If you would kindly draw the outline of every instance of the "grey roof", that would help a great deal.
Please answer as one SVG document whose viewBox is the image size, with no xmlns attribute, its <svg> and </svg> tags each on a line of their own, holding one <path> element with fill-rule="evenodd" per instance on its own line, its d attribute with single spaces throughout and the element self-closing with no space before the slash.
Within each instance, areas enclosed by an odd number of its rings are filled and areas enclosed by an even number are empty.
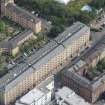
<svg viewBox="0 0 105 105">
<path fill-rule="evenodd" d="M 6 91 L 10 90 L 12 86 L 13 87 L 18 83 L 19 83 L 20 80 L 22 80 L 27 76 L 33 73 L 33 68 L 29 67 L 27 70 L 23 71 L 20 72 L 22 73 L 18 75 L 20 76 L 17 76 L 18 74 L 15 73 L 17 72 L 13 73 L 12 71 L 11 76 L 14 76 L 12 77 L 17 78 L 12 81 L 12 79 L 7 81 L 10 81 L 9 84 L 6 85 L 5 90 Z M 19 69 L 18 72 L 16 73 L 19 73 Z M 24 66 L 26 66 L 25 64 Z"/>
<path fill-rule="evenodd" d="M 87 79 L 81 76 L 76 73 L 77 70 L 81 70 L 79 69 L 83 67 L 87 64 L 83 61 L 81 60 L 79 61 L 75 64 L 71 66 L 71 67 L 66 70 L 63 70 L 62 73 L 69 78 L 71 78 L 77 83 L 84 87 L 88 88 L 89 90 L 91 82 Z M 79 65 L 79 66 L 78 67 L 78 65 Z M 76 68 L 75 69 L 75 67 L 76 67 Z"/>
<path fill-rule="evenodd" d="M 0 44 L 0 48 L 12 49 L 10 48 L 12 48 L 12 44 L 11 43 L 7 41 L 8 42 L 1 42 Z"/>
<path fill-rule="evenodd" d="M 16 47 L 19 42 L 20 41 L 27 37 L 28 36 L 33 33 L 30 29 L 28 29 L 24 30 L 24 31 L 20 33 L 16 36 L 13 38 L 12 38 L 6 42 L 4 42 L 0 43 L 0 48 L 5 48 L 9 50 L 10 50 Z"/>
<path fill-rule="evenodd" d="M 61 43 L 66 47 L 67 47 L 75 41 L 75 39 L 79 39 L 77 38 L 81 37 L 82 34 L 90 30 L 86 25 L 84 28 L 83 26 L 81 30 L 80 28 L 77 32 L 78 33 L 74 33 L 70 36 L 64 41 Z M 76 29 L 78 29 L 77 27 Z M 81 25 L 81 24 L 80 23 L 80 25 Z M 70 31 L 70 30 L 69 29 L 69 31 Z"/>
<path fill-rule="evenodd" d="M 33 63 L 33 67 L 37 69 L 41 67 L 40 66 L 46 63 L 56 56 L 63 52 L 64 51 L 64 47 L 61 45 L 59 46 L 47 54 L 47 56 L 45 56 L 40 60 L 34 64 Z"/>
<path fill-rule="evenodd" d="M 21 80 L 23 78 L 22 76 L 24 75 L 24 73 L 25 73 L 25 76 L 24 77 L 30 74 L 27 74 L 27 72 L 25 72 L 26 69 L 27 68 L 27 71 L 30 70 L 30 67 L 26 63 L 19 64 L 15 66 L 14 68 L 11 69 L 7 74 L 0 78 L 0 88 L 6 85 L 7 88 L 9 83 L 10 84 L 10 83 L 17 83 L 17 82 L 13 82 L 14 80 L 18 81 L 20 79 Z M 18 77 L 19 79 L 14 79 Z M 19 77 L 21 76 L 22 78 Z M 14 84 L 14 85 L 16 85 Z M 27 75 L 26 74 L 27 74 Z"/>
<path fill-rule="evenodd" d="M 91 29 L 82 23 L 80 22 L 75 22 L 72 26 L 71 28 L 71 26 L 67 28 L 64 32 L 58 35 L 59 36 L 54 39 L 59 43 L 62 43 L 63 42 L 69 38 L 71 38 L 73 35 L 73 37 L 78 36 L 76 35 L 77 33 L 79 37 L 79 35 L 82 35 L 80 34 L 84 32 L 82 31 L 88 31 Z"/>
<path fill-rule="evenodd" d="M 47 44 L 34 53 L 33 55 L 28 58 L 29 59 L 24 62 L 25 63 L 18 64 L 13 68 L 9 71 L 10 72 L 1 78 L 0 79 L 0 87 L 5 86 L 8 84 L 9 85 L 11 81 L 14 81 L 15 80 L 19 82 L 20 79 L 21 81 L 22 77 L 22 76 L 27 71 L 30 70 L 30 66 L 33 71 L 35 70 L 39 70 L 37 69 L 41 66 L 39 65 L 42 65 L 46 63 L 51 59 L 58 55 L 59 54 L 64 51 L 65 48 L 63 44 L 61 43 L 63 41 L 60 41 L 60 43 L 57 42 L 59 41 L 55 41 L 56 39 L 52 41 L 51 41 Z M 77 36 L 78 35 L 80 37 L 80 33 L 79 35 L 77 34 L 75 34 L 77 33 L 73 34 L 72 37 L 75 37 L 75 35 Z M 64 37 L 63 43 L 71 39 L 69 39 L 69 38 L 65 40 L 65 39 Z M 78 27 L 80 27 L 78 26 L 82 24 L 78 22 L 77 22 Z M 76 30 L 77 29 L 76 25 L 76 22 L 75 25 L 76 28 L 71 29 L 74 30 L 72 29 Z M 76 39 L 75 38 L 72 40 L 75 40 L 78 38 L 76 36 Z M 13 82 L 14 86 L 16 82 Z M 79 31 L 78 29 L 78 32 L 82 29 L 82 27 Z M 72 26 L 70 27 L 74 27 L 74 25 Z M 83 35 L 85 34 L 81 34 L 81 36 Z M 23 77 L 28 76 L 26 75 Z M 70 35 L 69 37 L 71 37 Z M 12 86 L 11 84 L 10 86 Z M 84 28 L 83 29 L 84 31 Z M 19 79 L 16 79 L 17 78 Z"/>
<path fill-rule="evenodd" d="M 37 87 L 38 88 L 45 93 L 48 93 L 49 91 L 47 87 L 45 86 L 48 86 L 52 81 L 54 84 L 54 76 L 51 76 L 49 77 L 45 80 L 40 83 Z"/>
<path fill-rule="evenodd" d="M 44 56 L 50 52 L 58 46 L 58 44 L 54 41 L 50 41 L 49 43 L 45 45 L 37 51 L 36 50 L 35 54 L 31 55 L 27 61 L 27 63 L 32 64 L 33 64 L 43 57 Z"/>
<path fill-rule="evenodd" d="M 87 59 L 91 58 L 95 58 L 95 55 L 97 58 L 97 55 L 101 54 L 105 49 L 105 38 L 104 35 L 100 41 L 97 41 L 99 42 L 95 44 L 91 49 L 92 50 L 87 51 L 85 55 L 84 54 L 83 59 L 85 59 L 89 58 Z"/>
<path fill-rule="evenodd" d="M 100 75 L 93 80 L 91 81 L 80 75 L 79 75 L 76 73 L 74 68 L 72 67 L 67 70 L 62 71 L 63 74 L 68 77 L 73 79 L 74 81 L 78 83 L 82 86 L 86 88 L 91 89 L 93 91 L 96 89 L 98 89 L 96 88 L 104 84 L 105 82 L 105 73 L 100 74 Z M 79 70 L 79 69 L 78 68 L 78 70 Z"/>
<path fill-rule="evenodd" d="M 91 82 L 92 90 L 94 91 L 96 89 L 98 89 L 96 88 L 104 84 L 105 84 L 105 72 L 101 74 L 99 74 L 101 75 L 97 77 Z"/>
<path fill-rule="evenodd" d="M 8 9 L 12 12 L 14 12 L 18 15 L 30 21 L 32 21 L 36 23 L 42 20 L 40 20 L 40 19 L 33 15 L 29 12 L 24 9 L 23 9 L 20 7 L 14 4 L 10 3 L 7 5 L 7 9 Z"/>
<path fill-rule="evenodd" d="M 53 92 L 54 86 L 54 77 L 52 76 L 50 77 L 49 77 L 45 80 L 41 82 L 38 86 L 34 87 L 33 89 L 23 96 L 18 100 L 15 102 L 18 104 L 22 104 L 26 105 L 27 104 L 32 103 L 36 100 L 40 99 L 41 97 L 45 96 L 50 92 L 54 93 Z"/>
<path fill-rule="evenodd" d="M 65 70 L 62 72 L 62 73 L 69 78 L 72 78 L 77 84 L 81 84 L 80 85 L 89 89 L 90 87 L 91 82 L 87 79 L 79 75 L 74 72 L 73 72 L 69 69 Z"/>
<path fill-rule="evenodd" d="M 28 36 L 30 36 L 30 34 L 33 34 L 32 30 L 28 29 L 27 29 L 23 31 L 19 34 L 10 40 L 9 39 L 10 43 L 14 46 L 14 49 L 20 41 L 24 39 Z"/>
<path fill-rule="evenodd" d="M 69 68 L 69 69 L 62 71 L 62 72 L 65 76 L 70 77 L 84 87 L 85 87 L 94 91 L 97 87 L 104 84 L 105 82 L 105 73 L 100 74 L 98 77 L 94 78 L 94 80 L 93 81 L 89 81 L 89 80 L 85 78 L 80 75 L 79 75 L 75 72 L 78 70 L 79 71 L 80 70 L 77 66 L 77 65 L 81 65 L 81 63 L 77 64 L 78 62 L 77 60 L 77 63 L 76 63 Z M 99 41 L 101 42 L 96 43 L 90 50 L 86 52 L 84 56 L 81 58 L 85 61 L 84 66 L 82 64 L 81 68 L 82 66 L 85 67 L 86 66 L 85 63 L 87 64 L 88 62 L 90 65 L 91 60 L 95 59 L 100 56 L 103 52 L 104 50 L 105 52 L 105 36 Z"/>
<path fill-rule="evenodd" d="M 36 66 L 41 64 L 46 62 L 44 62 L 42 61 L 48 60 L 50 56 L 49 57 L 44 55 L 45 54 L 41 54 L 44 53 L 45 52 L 42 52 L 42 51 L 45 51 L 42 47 L 40 50 L 40 51 L 37 51 L 33 56 L 32 54 L 32 57 L 28 57 L 30 58 L 26 61 L 22 63 L 17 65 L 8 72 L 10 73 L 8 73 L 4 76 L 1 78 L 0 79 L 0 85 L 1 87 L 6 85 L 6 87 L 8 83 L 9 85 L 11 81 L 12 83 L 12 79 L 14 82 L 15 78 L 17 78 L 17 75 L 21 81 L 22 78 L 20 77 L 23 76 L 22 74 L 26 73 L 27 75 L 26 71 L 30 70 L 29 64 L 33 64 L 33 66 L 31 66 L 33 71 L 37 69 L 36 68 L 39 66 Z M 47 45 L 49 46 L 45 45 L 47 47 L 45 49 L 49 51 L 48 53 L 47 51 L 48 55 L 50 51 L 50 54 L 53 49 L 53 47 L 54 49 L 56 45 L 53 44 L 53 42 L 51 42 Z M 20 81 L 17 79 L 16 79 L 16 81 Z M 54 45 L 52 48 L 51 45 Z M 26 74 L 24 77 L 27 76 Z M 34 55 L 36 57 L 33 57 Z M 45 59 L 43 59 L 44 56 Z M 36 65 L 36 62 L 38 64 Z M 13 75 L 17 74 L 16 75 L 16 76 Z M 40 54 L 40 52 L 41 51 L 41 52 Z M 40 56 L 41 55 L 43 56 Z"/>
</svg>

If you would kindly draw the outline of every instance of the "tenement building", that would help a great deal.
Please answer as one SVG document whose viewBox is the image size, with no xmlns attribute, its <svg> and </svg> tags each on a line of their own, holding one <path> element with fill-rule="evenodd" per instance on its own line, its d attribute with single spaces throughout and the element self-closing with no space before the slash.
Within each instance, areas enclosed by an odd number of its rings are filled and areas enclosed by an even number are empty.
<svg viewBox="0 0 105 105">
<path fill-rule="evenodd" d="M 95 45 L 94 48 L 92 48 L 81 58 L 75 63 L 68 68 L 67 70 L 63 70 L 61 73 L 61 77 L 63 82 L 63 85 L 67 86 L 71 88 L 73 90 L 78 94 L 88 101 L 93 103 L 97 101 L 99 99 L 103 97 L 105 92 L 105 71 L 104 67 L 105 63 L 104 65 L 105 57 L 105 36 L 101 41 L 101 42 Z"/>
<path fill-rule="evenodd" d="M 1 0 L 1 4 L 6 6 L 8 3 L 14 3 L 14 0 Z"/>
<path fill-rule="evenodd" d="M 24 31 L 20 33 L 16 36 L 5 42 L 1 42 L 0 45 L 0 52 L 4 52 L 8 53 L 12 55 L 16 55 L 19 51 L 19 47 L 26 41 L 30 39 L 36 39 L 37 38 L 32 31 L 32 30 L 27 29 L 25 30 Z"/>
<path fill-rule="evenodd" d="M 8 73 L 1 78 L 0 79 L 0 104 L 5 105 L 7 105 L 13 102 L 19 97 L 23 95 L 23 94 L 27 92 L 39 83 L 45 79 L 49 76 L 58 72 L 64 67 L 67 65 L 68 61 L 71 61 L 74 57 L 79 55 L 79 53 L 89 46 L 90 34 L 90 28 L 82 23 L 78 22 L 76 22 L 71 26 L 66 29 L 66 30 L 53 40 L 41 48 L 32 55 L 26 60 L 20 64 L 15 66 L 15 67 L 10 69 Z"/>
<path fill-rule="evenodd" d="M 2 15 L 4 14 L 1 14 L 2 12 L 2 10 L 4 7 L 5 6 L 9 3 L 14 3 L 14 0 L 0 0 L 0 10 L 0 15 Z"/>
<path fill-rule="evenodd" d="M 19 24 L 25 28 L 27 28 L 31 29 L 34 33 L 38 33 L 41 32 L 42 27 L 41 24 L 41 19 L 40 19 L 34 15 L 24 9 L 23 9 L 15 4 L 14 5 L 14 0 L 10 0 L 6 1 L 2 0 L 1 3 L 1 13 L 2 15 L 7 17 L 11 19 L 13 21 Z"/>
<path fill-rule="evenodd" d="M 10 39 L 10 40 L 3 42 L 0 43 L 0 53 L 6 53 L 10 54 L 14 56 L 15 55 L 19 52 L 19 46 L 25 42 L 26 41 L 30 39 L 36 39 L 35 35 L 34 34 L 34 33 L 38 33 L 41 32 L 42 26 L 42 24 L 41 19 L 40 19 L 34 15 L 30 13 L 24 9 L 21 8 L 14 3 L 14 0 L 0 0 L 0 13 L 1 17 L 5 16 L 15 22 L 19 24 L 27 30 L 24 30 L 24 31 L 13 38 Z M 45 23 L 47 23 L 46 20 Z"/>
<path fill-rule="evenodd" d="M 22 97 L 18 100 L 16 101 L 15 105 L 49 105 L 50 104 L 52 99 L 54 96 L 54 77 L 52 76 L 50 77 L 49 77 L 38 85 L 38 86 L 34 88 Z"/>
</svg>

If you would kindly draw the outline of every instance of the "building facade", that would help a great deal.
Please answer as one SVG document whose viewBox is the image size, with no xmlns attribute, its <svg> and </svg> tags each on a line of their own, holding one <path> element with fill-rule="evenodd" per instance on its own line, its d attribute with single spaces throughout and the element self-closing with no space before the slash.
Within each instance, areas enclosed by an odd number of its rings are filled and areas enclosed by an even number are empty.
<svg viewBox="0 0 105 105">
<path fill-rule="evenodd" d="M 30 28 L 34 33 L 38 33 L 41 32 L 42 28 L 41 23 L 42 25 L 41 20 L 42 19 L 40 19 L 34 15 L 24 9 L 23 9 L 15 4 L 14 5 L 14 0 L 5 1 L 3 0 L 1 3 L 1 13 L 2 15 L 7 17 L 13 21 L 19 24 L 25 28 Z"/>
<path fill-rule="evenodd" d="M 105 40 L 103 37 L 103 39 L 99 44 L 94 47 L 94 50 L 93 48 L 88 51 L 83 57 L 82 60 L 78 61 L 69 68 L 67 70 L 63 70 L 61 73 L 61 78 L 63 79 L 61 79 L 64 86 L 68 86 L 69 87 L 73 90 L 79 95 L 83 97 L 83 98 L 89 102 L 93 103 L 97 101 L 99 99 L 103 97 L 105 92 L 105 72 L 101 73 L 98 74 L 100 75 L 96 75 L 96 76 L 93 80 L 89 80 L 85 75 L 88 70 L 90 70 L 87 68 L 92 67 L 96 67 L 97 63 L 104 58 L 105 58 Z"/>
<path fill-rule="evenodd" d="M 32 30 L 27 29 L 25 30 L 13 38 L 12 38 L 6 42 L 4 42 L 0 43 L 0 53 L 8 53 L 14 56 L 15 55 L 19 52 L 19 48 L 24 42 L 28 40 L 33 39 L 35 40 L 37 38 L 32 31 Z"/>
<path fill-rule="evenodd" d="M 68 28 L 56 38 L 52 41 L 50 42 L 41 49 L 38 50 L 33 56 L 28 59 L 28 61 L 24 61 L 27 63 L 20 66 L 23 66 L 23 68 L 15 68 L 16 70 L 13 69 L 14 73 L 12 72 L 11 72 L 5 76 L 0 80 L 0 84 L 2 84 L 0 90 L 1 88 L 0 94 L 2 94 L 1 97 L 0 101 L 2 105 L 7 105 L 10 103 L 15 101 L 17 97 L 21 96 L 24 92 L 25 93 L 31 89 L 39 83 L 45 79 L 49 76 L 58 72 L 62 69 L 61 68 L 68 64 L 66 63 L 71 60 L 76 56 L 78 56 L 79 53 L 89 46 L 90 36 L 90 28 L 83 24 L 79 22 L 77 22 L 72 25 L 72 26 Z M 16 73 L 14 77 L 14 75 L 15 71 Z M 8 75 L 8 77 L 6 76 Z"/>
<path fill-rule="evenodd" d="M 42 82 L 36 87 L 30 91 L 25 95 L 18 100 L 16 101 L 15 105 L 46 105 L 51 102 L 51 100 L 54 94 L 54 77 L 52 76 L 50 77 L 49 77 L 45 80 Z"/>
<path fill-rule="evenodd" d="M 4 15 L 2 14 L 3 12 L 1 11 L 5 11 L 3 10 L 5 6 L 9 3 L 14 3 L 14 0 L 0 0 L 0 16 Z"/>
</svg>

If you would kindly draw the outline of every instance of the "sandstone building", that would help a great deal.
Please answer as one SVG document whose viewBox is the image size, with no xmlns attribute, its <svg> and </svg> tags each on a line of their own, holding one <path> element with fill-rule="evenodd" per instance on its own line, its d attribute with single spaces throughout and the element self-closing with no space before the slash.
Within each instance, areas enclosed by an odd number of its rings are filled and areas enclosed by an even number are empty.
<svg viewBox="0 0 105 105">
<path fill-rule="evenodd" d="M 30 90 L 31 89 L 46 78 L 51 75 L 56 73 L 62 69 L 68 62 L 69 61 L 73 59 L 74 57 L 79 55 L 79 53 L 89 46 L 90 38 L 90 28 L 87 26 L 79 22 L 76 22 L 71 26 L 66 29 L 66 30 L 53 40 L 37 51 L 36 52 L 35 54 L 29 57 L 26 61 L 22 63 L 18 66 L 18 65 L 9 71 L 6 75 L 1 78 L 0 79 L 0 104 L 5 105 L 7 105 L 14 101 L 19 97 Z"/>
</svg>

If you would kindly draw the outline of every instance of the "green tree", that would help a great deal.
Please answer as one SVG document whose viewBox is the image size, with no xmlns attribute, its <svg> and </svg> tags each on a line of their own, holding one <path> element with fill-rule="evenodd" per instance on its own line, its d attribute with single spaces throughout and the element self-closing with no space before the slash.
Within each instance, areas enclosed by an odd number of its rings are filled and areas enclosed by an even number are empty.
<svg viewBox="0 0 105 105">
<path fill-rule="evenodd" d="M 58 36 L 58 34 L 62 32 L 64 29 L 64 27 L 62 26 L 54 26 L 51 30 L 48 35 L 48 37 L 53 38 L 57 36 Z"/>
<path fill-rule="evenodd" d="M 0 20 L 0 32 L 6 31 L 5 30 L 6 26 L 4 22 Z"/>
<path fill-rule="evenodd" d="M 105 0 L 91 0 L 93 1 L 89 4 L 92 6 L 96 8 L 97 9 L 101 9 L 99 8 L 105 7 Z"/>
<path fill-rule="evenodd" d="M 92 22 L 93 18 L 92 14 L 84 11 L 81 11 L 77 16 L 77 20 L 78 20 L 86 24 L 88 24 L 91 20 Z"/>
</svg>

